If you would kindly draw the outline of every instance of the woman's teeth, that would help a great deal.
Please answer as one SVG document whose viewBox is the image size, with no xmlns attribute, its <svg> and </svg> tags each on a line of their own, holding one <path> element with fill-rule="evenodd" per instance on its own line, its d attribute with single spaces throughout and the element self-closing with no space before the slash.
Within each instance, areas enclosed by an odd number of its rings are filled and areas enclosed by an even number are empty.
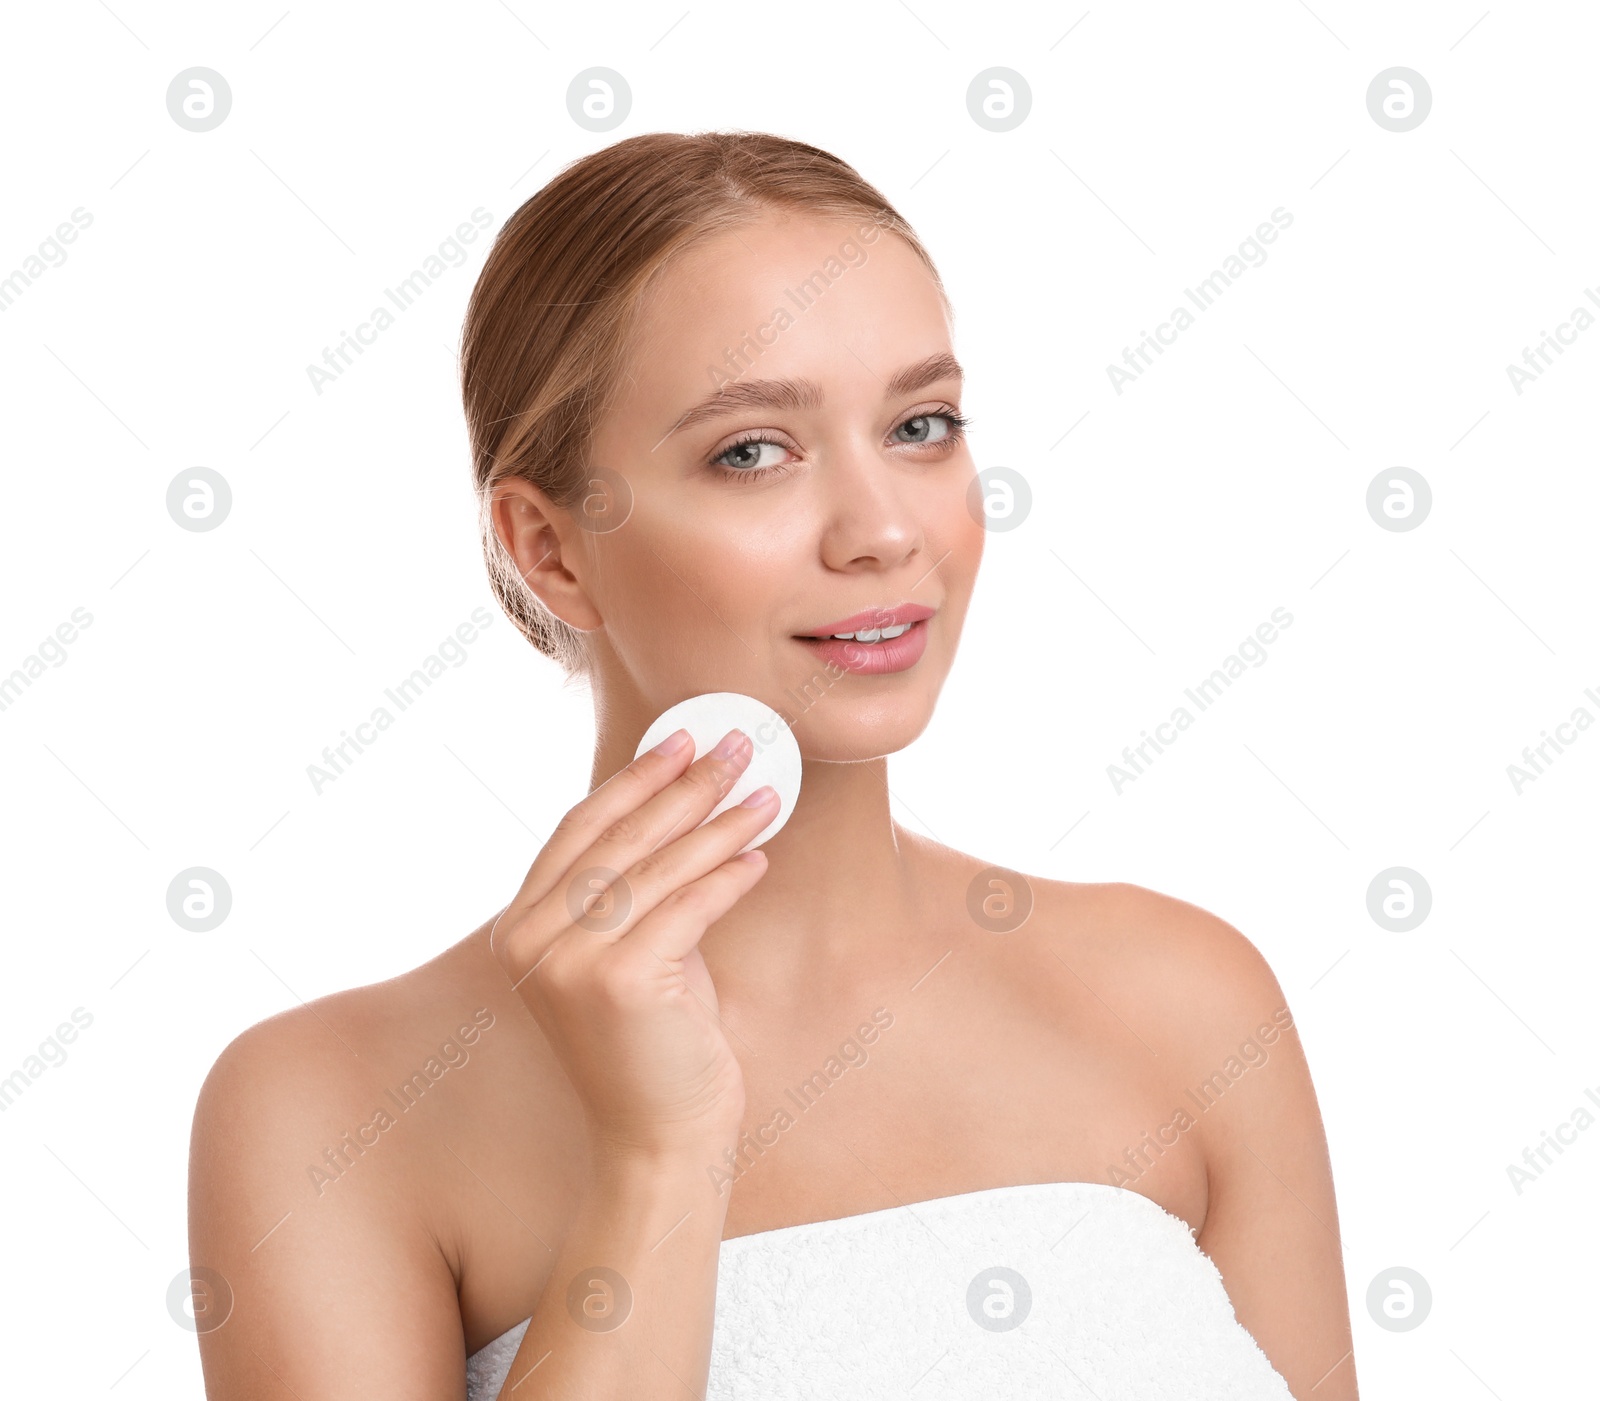
<svg viewBox="0 0 1600 1401">
<path fill-rule="evenodd" d="M 849 633 L 836 634 L 832 635 L 835 640 L 853 640 L 860 643 L 875 643 L 881 640 L 891 640 L 898 637 L 907 631 L 911 624 L 905 624 L 876 629 L 870 629 Z"/>
</svg>

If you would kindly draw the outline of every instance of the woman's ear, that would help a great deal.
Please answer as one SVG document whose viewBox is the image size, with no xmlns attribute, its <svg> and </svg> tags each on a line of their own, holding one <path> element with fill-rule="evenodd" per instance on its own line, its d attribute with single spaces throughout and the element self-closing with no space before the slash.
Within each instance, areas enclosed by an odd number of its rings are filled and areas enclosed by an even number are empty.
<svg viewBox="0 0 1600 1401">
<path fill-rule="evenodd" d="M 512 477 L 498 483 L 492 505 L 492 524 L 526 585 L 553 615 L 579 632 L 594 631 L 604 622 L 570 564 L 577 563 L 581 569 L 582 533 L 574 525 L 569 514 L 552 505 L 545 493 L 525 479 Z M 575 552 L 569 560 L 563 552 Z"/>
</svg>

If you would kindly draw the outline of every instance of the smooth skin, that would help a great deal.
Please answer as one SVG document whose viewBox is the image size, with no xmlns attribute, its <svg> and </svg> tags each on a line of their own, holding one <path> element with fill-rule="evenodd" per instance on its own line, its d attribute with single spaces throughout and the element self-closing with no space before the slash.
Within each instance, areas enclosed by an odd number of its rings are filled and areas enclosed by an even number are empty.
<svg viewBox="0 0 1600 1401">
<path fill-rule="evenodd" d="M 1241 932 L 1191 904 L 1134 886 L 1030 880 L 1035 908 L 1020 930 L 996 936 L 967 915 L 969 885 L 994 860 L 958 853 L 902 829 L 890 817 L 886 758 L 923 732 L 953 660 L 984 543 L 964 499 L 974 466 L 958 424 L 961 389 L 945 303 L 920 259 L 895 235 L 817 216 L 768 213 L 693 247 L 656 282 L 637 316 L 630 369 L 599 430 L 593 459 L 624 477 L 632 502 L 622 528 L 591 530 L 523 482 L 507 484 L 495 522 L 532 590 L 591 645 L 598 730 L 590 794 L 574 803 L 503 910 L 429 963 L 393 980 L 320 999 L 251 1028 L 224 1050 L 201 1091 L 192 1139 L 190 1254 L 232 1285 L 232 1314 L 199 1338 L 212 1401 L 463 1397 L 463 1357 L 532 1315 L 502 1396 L 676 1398 L 705 1391 L 721 1239 L 1004 1185 L 1118 1179 L 1188 1223 L 1220 1271 L 1237 1314 L 1300 1401 L 1351 1401 L 1357 1394 L 1336 1207 L 1324 1132 L 1298 1034 L 1290 1028 L 1185 1131 L 1159 1130 L 1287 1005 L 1267 964 Z M 805 764 L 802 795 L 785 829 L 749 859 L 732 859 L 772 810 L 737 806 L 698 828 L 749 754 L 632 753 L 654 717 L 689 694 L 735 689 L 789 712 L 808 683 L 813 697 L 794 721 Z M 933 606 L 926 653 L 899 675 L 828 677 L 800 635 L 865 608 L 908 602 Z M 711 1169 L 774 1114 L 879 1008 L 892 1019 L 857 1067 L 719 1190 Z M 723 389 L 715 416 L 684 420 L 727 376 L 725 354 L 849 239 L 866 252 Z M 465 1025 L 477 1028 L 469 1050 L 392 1123 L 325 1158 Z M 622 1326 L 595 1327 L 618 1311 L 598 1264 L 626 1279 L 631 1300 Z M 621 872 L 626 890 L 588 884 L 593 867 Z"/>
</svg>

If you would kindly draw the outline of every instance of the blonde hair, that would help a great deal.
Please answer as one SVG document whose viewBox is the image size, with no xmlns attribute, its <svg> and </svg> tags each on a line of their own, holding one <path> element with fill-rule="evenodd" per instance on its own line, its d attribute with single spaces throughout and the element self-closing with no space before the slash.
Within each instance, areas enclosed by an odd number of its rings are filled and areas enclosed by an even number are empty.
<svg viewBox="0 0 1600 1401">
<path fill-rule="evenodd" d="M 590 485 L 589 454 L 596 427 L 617 388 L 640 295 L 667 264 L 696 240 L 757 219 L 765 208 L 870 219 L 905 240 L 939 282 L 931 260 L 911 229 L 875 188 L 838 157 L 807 144 L 760 132 L 697 133 L 650 133 L 629 138 L 572 162 L 514 212 L 498 234 L 469 300 L 462 331 L 461 379 L 484 553 L 492 587 L 505 613 L 530 642 L 576 677 L 588 673 L 590 663 L 582 634 L 552 615 L 530 590 L 493 526 L 492 506 L 499 484 L 516 477 L 534 484 L 559 508 L 570 509 Z"/>
</svg>

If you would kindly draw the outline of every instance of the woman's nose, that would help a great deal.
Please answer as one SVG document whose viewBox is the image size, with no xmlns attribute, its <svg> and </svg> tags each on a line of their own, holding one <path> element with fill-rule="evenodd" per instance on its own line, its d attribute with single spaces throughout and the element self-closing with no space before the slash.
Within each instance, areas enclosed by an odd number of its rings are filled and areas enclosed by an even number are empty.
<svg viewBox="0 0 1600 1401">
<path fill-rule="evenodd" d="M 904 471 L 868 449 L 854 448 L 847 453 L 834 455 L 816 479 L 825 496 L 823 562 L 833 569 L 894 568 L 915 554 L 922 545 L 923 529 L 901 475 Z"/>
</svg>

